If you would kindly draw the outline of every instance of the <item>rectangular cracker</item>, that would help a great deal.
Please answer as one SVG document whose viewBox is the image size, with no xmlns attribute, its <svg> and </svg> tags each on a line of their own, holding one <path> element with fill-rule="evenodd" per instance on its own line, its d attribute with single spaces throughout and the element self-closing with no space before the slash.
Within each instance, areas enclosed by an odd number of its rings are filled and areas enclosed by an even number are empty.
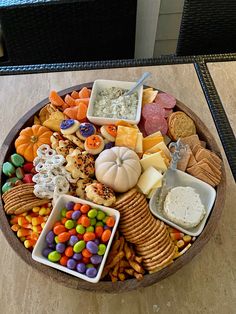
<svg viewBox="0 0 236 314">
<path fill-rule="evenodd" d="M 181 157 L 182 158 L 178 161 L 177 165 L 177 169 L 178 169 L 185 172 L 189 162 L 190 156 L 192 154 L 190 148 L 188 147 L 186 151 L 180 153 Z"/>
<path fill-rule="evenodd" d="M 198 150 L 195 155 L 196 160 L 199 161 L 204 158 L 208 158 L 211 157 L 214 161 L 217 164 L 221 164 L 221 160 L 216 154 L 209 150 L 205 148 L 202 148 Z"/>
<path fill-rule="evenodd" d="M 206 142 L 201 140 L 200 139 L 200 143 L 203 148 L 206 148 Z"/>
<path fill-rule="evenodd" d="M 205 158 L 203 159 L 196 164 L 200 165 L 206 163 L 211 169 L 211 170 L 217 177 L 221 177 L 221 172 L 214 164 L 209 161 L 209 159 Z"/>
<path fill-rule="evenodd" d="M 197 162 L 191 150 L 190 155 L 189 161 L 187 167 L 187 168 L 191 167 L 197 163 Z"/>
<path fill-rule="evenodd" d="M 202 146 L 199 144 L 195 144 L 192 149 L 192 152 L 194 156 L 195 157 L 197 153 L 201 148 L 202 150 Z"/>
</svg>

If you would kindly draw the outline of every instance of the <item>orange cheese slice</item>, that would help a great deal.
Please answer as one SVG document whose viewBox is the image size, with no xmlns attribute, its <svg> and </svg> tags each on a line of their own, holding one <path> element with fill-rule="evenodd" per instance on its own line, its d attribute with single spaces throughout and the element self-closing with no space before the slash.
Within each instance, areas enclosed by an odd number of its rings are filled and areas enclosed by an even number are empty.
<svg viewBox="0 0 236 314">
<path fill-rule="evenodd" d="M 117 136 L 115 142 L 115 146 L 120 146 L 127 147 L 134 150 L 136 146 L 137 137 L 138 131 L 138 129 L 129 127 L 121 126 L 119 124 L 117 131 Z"/>
<path fill-rule="evenodd" d="M 143 151 L 145 152 L 157 144 L 163 141 L 164 140 L 162 136 L 155 136 L 148 138 L 149 137 L 144 138 L 143 141 Z"/>
</svg>

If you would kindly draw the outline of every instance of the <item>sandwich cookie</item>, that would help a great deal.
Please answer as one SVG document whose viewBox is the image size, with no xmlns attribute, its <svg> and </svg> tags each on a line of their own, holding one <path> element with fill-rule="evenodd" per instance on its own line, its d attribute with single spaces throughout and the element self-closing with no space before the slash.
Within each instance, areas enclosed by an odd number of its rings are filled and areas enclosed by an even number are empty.
<svg viewBox="0 0 236 314">
<path fill-rule="evenodd" d="M 95 155 L 100 153 L 104 148 L 104 141 L 102 137 L 98 135 L 92 135 L 87 138 L 84 145 L 86 151 L 91 154 Z"/>
<path fill-rule="evenodd" d="M 85 141 L 88 137 L 95 134 L 96 133 L 96 129 L 94 125 L 90 123 L 86 122 L 85 123 L 81 123 L 76 133 L 76 134 L 80 139 Z"/>
<path fill-rule="evenodd" d="M 103 126 L 102 126 L 100 130 L 103 137 L 109 141 L 111 142 L 115 142 L 115 141 L 117 134 L 117 129 L 115 125 L 105 125 Z"/>
<path fill-rule="evenodd" d="M 69 135 L 75 133 L 78 129 L 80 124 L 77 120 L 71 119 L 66 119 L 68 120 L 63 120 L 60 125 L 60 129 L 62 134 Z"/>
</svg>

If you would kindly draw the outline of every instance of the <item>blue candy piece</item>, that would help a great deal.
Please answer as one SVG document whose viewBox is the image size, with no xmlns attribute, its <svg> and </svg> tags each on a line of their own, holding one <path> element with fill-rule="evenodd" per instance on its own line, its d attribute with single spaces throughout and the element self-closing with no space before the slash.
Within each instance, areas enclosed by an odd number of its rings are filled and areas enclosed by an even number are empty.
<svg viewBox="0 0 236 314">
<path fill-rule="evenodd" d="M 90 260 L 92 264 L 97 265 L 101 263 L 103 257 L 99 255 L 95 255 L 91 256 Z"/>
<path fill-rule="evenodd" d="M 49 245 L 48 243 L 48 247 L 53 249 L 54 251 L 56 247 L 56 244 L 54 243 L 50 243 Z"/>
<path fill-rule="evenodd" d="M 68 210 L 73 210 L 75 203 L 71 201 L 67 203 L 66 206 L 67 210 L 70 211 Z"/>
<path fill-rule="evenodd" d="M 109 149 L 113 147 L 114 146 L 114 142 L 109 142 L 105 144 L 104 149 L 105 151 L 105 149 Z"/>
<path fill-rule="evenodd" d="M 68 120 L 63 120 L 60 125 L 60 128 L 63 130 L 70 128 L 75 123 L 73 119 L 66 119 Z"/>
<path fill-rule="evenodd" d="M 97 269 L 94 267 L 90 267 L 92 268 L 87 268 L 86 273 L 87 276 L 91 278 L 92 278 L 96 277 L 97 273 Z"/>
<path fill-rule="evenodd" d="M 80 273 L 85 273 L 86 269 L 86 267 L 84 263 L 78 263 L 76 267 L 77 271 Z"/>
<path fill-rule="evenodd" d="M 54 243 L 54 238 L 55 236 L 53 231 L 49 231 L 47 235 L 46 236 L 46 241 L 49 245 L 50 244 Z"/>
<path fill-rule="evenodd" d="M 76 262 L 73 258 L 69 258 L 71 259 L 68 259 L 67 264 L 67 268 L 71 269 L 71 270 L 75 269 L 76 265 Z"/>
<path fill-rule="evenodd" d="M 81 213 L 78 209 L 76 212 L 75 210 L 72 214 L 72 219 L 75 220 L 79 219 L 81 215 Z"/>
<path fill-rule="evenodd" d="M 72 257 L 74 260 L 78 260 L 77 261 L 82 259 L 82 254 L 80 253 L 74 253 Z"/>
<path fill-rule="evenodd" d="M 92 241 L 88 241 L 86 245 L 87 250 L 88 250 L 90 253 L 95 254 L 98 252 L 98 245 Z"/>
<path fill-rule="evenodd" d="M 70 246 L 74 246 L 79 240 L 77 236 L 73 235 L 72 234 L 69 240 L 69 244 Z"/>
<path fill-rule="evenodd" d="M 50 248 L 45 248 L 42 253 L 44 257 L 46 257 L 47 258 L 49 254 L 50 253 L 54 250 Z"/>
<path fill-rule="evenodd" d="M 60 253 L 63 253 L 64 252 L 66 247 L 64 243 L 57 243 L 56 246 L 56 251 Z"/>
</svg>

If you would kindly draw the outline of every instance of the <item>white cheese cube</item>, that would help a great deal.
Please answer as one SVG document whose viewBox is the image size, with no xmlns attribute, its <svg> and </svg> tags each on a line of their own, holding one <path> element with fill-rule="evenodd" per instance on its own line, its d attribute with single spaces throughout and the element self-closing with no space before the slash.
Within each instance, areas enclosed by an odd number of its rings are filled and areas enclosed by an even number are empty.
<svg viewBox="0 0 236 314">
<path fill-rule="evenodd" d="M 142 175 L 141 175 L 137 184 L 137 185 L 142 192 L 144 194 L 148 194 L 151 189 L 158 184 L 159 181 L 162 180 L 162 174 L 157 170 L 154 167 L 150 166 L 150 167 L 146 169 Z"/>
</svg>

